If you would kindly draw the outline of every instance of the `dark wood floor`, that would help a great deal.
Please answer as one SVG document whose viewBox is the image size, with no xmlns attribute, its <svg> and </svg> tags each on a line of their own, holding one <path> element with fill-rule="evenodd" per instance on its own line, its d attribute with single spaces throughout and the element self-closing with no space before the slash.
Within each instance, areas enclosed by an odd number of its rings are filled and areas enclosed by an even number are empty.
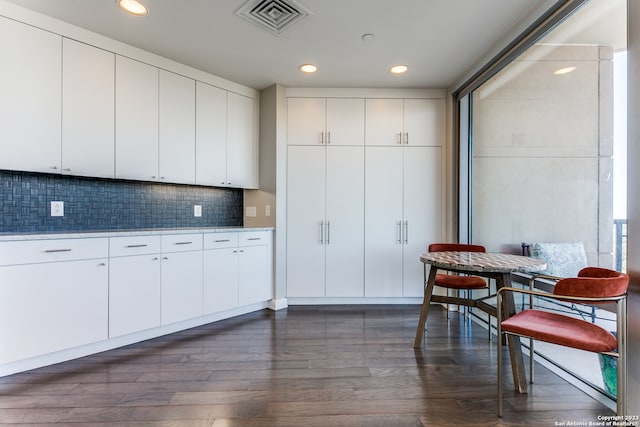
<svg viewBox="0 0 640 427">
<path fill-rule="evenodd" d="M 558 422 L 588 422 L 613 412 L 541 367 L 536 366 L 537 382 L 527 395 L 516 395 L 510 385 L 505 387 L 505 414 L 502 420 L 496 419 L 496 342 L 488 342 L 486 330 L 476 325 L 465 324 L 458 315 L 447 321 L 444 310 L 434 307 L 430 312 L 424 349 L 415 352 L 412 347 L 419 311 L 419 306 L 333 306 L 329 307 L 293 307 L 277 312 L 267 310 L 223 321 L 77 360 L 0 379 L 0 424 L 42 425 L 47 424 L 95 426 L 259 426 L 500 426 L 554 426 Z"/>
</svg>

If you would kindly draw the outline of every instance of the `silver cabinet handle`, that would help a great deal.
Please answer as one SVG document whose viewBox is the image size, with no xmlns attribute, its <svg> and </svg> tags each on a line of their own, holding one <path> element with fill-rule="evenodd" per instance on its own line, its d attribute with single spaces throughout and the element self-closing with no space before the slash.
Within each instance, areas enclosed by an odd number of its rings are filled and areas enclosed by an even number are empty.
<svg viewBox="0 0 640 427">
<path fill-rule="evenodd" d="M 130 244 L 132 245 L 127 245 L 126 248 L 135 248 L 146 247 L 149 245 L 145 244 Z"/>
<path fill-rule="evenodd" d="M 407 244 L 408 244 L 408 231 L 409 233 L 408 224 L 408 220 L 405 220 L 404 224 L 405 228 L 404 233 L 404 243 Z"/>
<path fill-rule="evenodd" d="M 398 221 L 397 224 L 397 243 L 400 244 L 402 243 L 402 221 Z"/>
<path fill-rule="evenodd" d="M 63 168 L 62 170 L 66 172 L 70 172 L 71 170 L 71 168 Z"/>
<path fill-rule="evenodd" d="M 326 224 L 327 231 L 326 240 L 326 244 L 329 245 L 330 243 L 330 221 L 327 221 Z"/>
<path fill-rule="evenodd" d="M 168 257 L 164 256 L 166 257 L 162 257 L 163 260 L 168 260 Z"/>
<path fill-rule="evenodd" d="M 332 132 L 328 131 L 327 131 L 326 135 L 327 133 L 326 143 L 329 144 L 331 143 L 331 133 Z"/>
<path fill-rule="evenodd" d="M 58 168 L 57 166 L 51 166 L 50 169 L 55 170 L 59 169 Z"/>
<path fill-rule="evenodd" d="M 239 251 L 240 253 L 244 253 L 244 250 L 240 249 Z"/>
<path fill-rule="evenodd" d="M 215 240 L 214 243 L 219 243 L 228 242 L 231 240 L 229 239 L 222 239 L 220 240 Z"/>
<path fill-rule="evenodd" d="M 404 137 L 404 143 L 407 144 L 409 143 L 409 139 L 408 132 L 405 132 L 404 135 L 405 139 Z"/>
<path fill-rule="evenodd" d="M 320 244 L 324 244 L 324 221 L 321 221 L 320 224 Z"/>
<path fill-rule="evenodd" d="M 157 257 L 155 257 L 151 259 L 153 260 L 151 261 L 156 261 L 160 258 Z"/>
<path fill-rule="evenodd" d="M 257 241 L 262 239 L 259 237 L 255 237 L 257 238 L 249 238 L 246 240 L 253 241 Z"/>
<path fill-rule="evenodd" d="M 397 142 L 398 144 L 402 144 L 402 132 L 398 132 L 400 133 L 397 133 Z"/>
<path fill-rule="evenodd" d="M 48 253 L 56 253 L 65 252 L 69 252 L 73 249 L 53 249 L 49 250 L 46 250 L 43 252 Z"/>
<path fill-rule="evenodd" d="M 184 242 L 177 242 L 173 244 L 175 245 L 188 245 L 194 243 L 190 241 L 186 241 Z"/>
<path fill-rule="evenodd" d="M 324 144 L 324 131 L 321 131 L 320 134 L 320 144 Z"/>
</svg>

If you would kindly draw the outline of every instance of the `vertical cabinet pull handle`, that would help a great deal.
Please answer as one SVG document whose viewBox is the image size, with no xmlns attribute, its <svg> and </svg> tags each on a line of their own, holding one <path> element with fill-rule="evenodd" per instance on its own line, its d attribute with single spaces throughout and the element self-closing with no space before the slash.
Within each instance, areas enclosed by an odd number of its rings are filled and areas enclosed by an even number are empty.
<svg viewBox="0 0 640 427">
<path fill-rule="evenodd" d="M 405 141 L 404 140 L 405 144 L 408 144 L 409 143 L 409 139 L 408 132 L 406 132 L 404 133 Z"/>
<path fill-rule="evenodd" d="M 324 131 L 321 131 L 320 134 L 320 144 L 324 144 Z"/>
<path fill-rule="evenodd" d="M 320 244 L 324 244 L 324 221 L 321 221 L 320 224 Z"/>
<path fill-rule="evenodd" d="M 326 143 L 329 144 L 331 143 L 331 132 L 329 131 L 327 131 L 327 134 Z"/>
<path fill-rule="evenodd" d="M 401 133 L 397 133 L 397 142 L 398 144 L 402 144 L 402 133 L 400 132 Z"/>
<path fill-rule="evenodd" d="M 404 224 L 405 228 L 404 233 L 404 243 L 407 244 L 408 244 L 408 231 L 409 233 L 408 224 L 408 220 L 405 220 Z"/>
<path fill-rule="evenodd" d="M 326 240 L 326 244 L 329 245 L 330 243 L 330 221 L 327 221 L 326 226 L 327 231 Z"/>
<path fill-rule="evenodd" d="M 402 243 L 402 221 L 398 221 L 397 224 L 397 243 L 400 244 Z"/>
</svg>

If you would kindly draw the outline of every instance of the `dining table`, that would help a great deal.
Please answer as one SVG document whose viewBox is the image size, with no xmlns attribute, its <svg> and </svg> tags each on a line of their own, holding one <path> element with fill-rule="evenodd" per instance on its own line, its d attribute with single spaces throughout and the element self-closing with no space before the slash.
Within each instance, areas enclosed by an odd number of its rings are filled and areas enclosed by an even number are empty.
<svg viewBox="0 0 640 427">
<path fill-rule="evenodd" d="M 424 270 L 424 297 L 414 343 L 414 348 L 421 348 L 425 329 L 425 325 L 435 283 L 436 274 L 439 270 L 455 274 L 470 274 L 495 280 L 496 290 L 506 286 L 511 286 L 511 273 L 516 272 L 536 273 L 546 269 L 546 262 L 539 259 L 517 255 L 500 253 L 480 252 L 448 251 L 450 252 L 431 252 L 420 255 L 420 260 L 423 264 Z M 525 366 L 519 337 L 509 334 L 507 340 L 511 363 L 515 388 L 520 393 L 527 393 Z M 476 307 L 492 316 L 497 316 L 497 307 L 491 302 L 496 300 L 490 295 L 480 298 L 474 299 L 471 307 Z M 503 302 L 502 312 L 505 318 L 516 313 L 516 309 L 512 293 L 506 293 Z"/>
</svg>

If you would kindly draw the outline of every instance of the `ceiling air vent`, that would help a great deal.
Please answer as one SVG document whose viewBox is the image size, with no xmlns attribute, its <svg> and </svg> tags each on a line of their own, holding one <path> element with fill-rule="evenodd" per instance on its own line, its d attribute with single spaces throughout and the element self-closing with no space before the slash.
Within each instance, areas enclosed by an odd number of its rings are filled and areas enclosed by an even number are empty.
<svg viewBox="0 0 640 427">
<path fill-rule="evenodd" d="M 292 0 L 250 0 L 234 13 L 246 20 L 276 35 L 280 34 L 289 28 L 298 21 L 310 14 L 306 8 Z"/>
</svg>

